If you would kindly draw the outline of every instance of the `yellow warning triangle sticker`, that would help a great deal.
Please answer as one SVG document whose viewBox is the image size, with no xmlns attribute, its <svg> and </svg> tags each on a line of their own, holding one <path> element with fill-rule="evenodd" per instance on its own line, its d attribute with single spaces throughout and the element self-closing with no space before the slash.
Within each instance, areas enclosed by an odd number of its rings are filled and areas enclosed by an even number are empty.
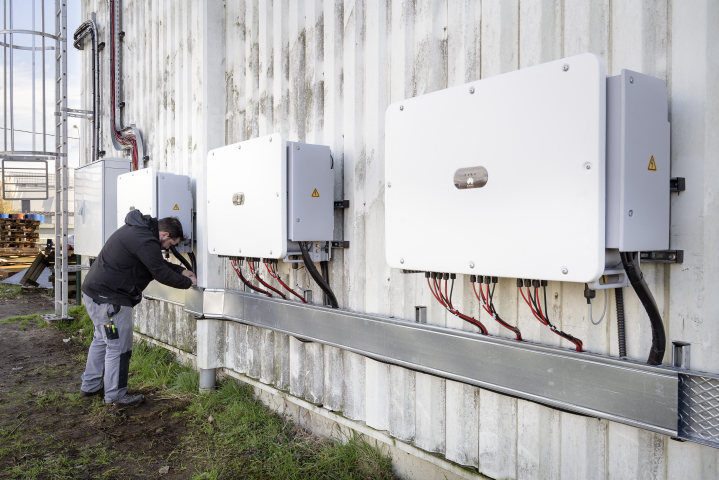
<svg viewBox="0 0 719 480">
<path fill-rule="evenodd" d="M 320 197 L 320 196 L 317 189 L 315 188 L 311 196 L 312 197 Z"/>
<path fill-rule="evenodd" d="M 656 172 L 657 170 L 657 168 L 654 157 L 652 154 L 648 167 L 648 171 L 652 171 Z"/>
<path fill-rule="evenodd" d="M 174 208 L 173 206 L 173 210 L 179 210 L 179 208 L 178 204 L 175 204 Z"/>
</svg>

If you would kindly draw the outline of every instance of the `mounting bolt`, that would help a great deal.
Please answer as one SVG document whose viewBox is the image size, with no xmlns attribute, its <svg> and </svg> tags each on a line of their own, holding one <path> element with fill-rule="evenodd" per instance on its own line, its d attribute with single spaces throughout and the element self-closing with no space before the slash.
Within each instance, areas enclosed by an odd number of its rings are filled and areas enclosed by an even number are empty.
<svg viewBox="0 0 719 480">
<path fill-rule="evenodd" d="M 568 269 L 565 267 L 563 267 L 561 271 L 563 273 L 561 274 L 567 275 L 568 273 Z"/>
<path fill-rule="evenodd" d="M 590 170 L 591 169 L 591 165 L 589 164 L 588 164 L 585 166 L 586 170 Z"/>
<path fill-rule="evenodd" d="M 212 153 L 212 156 L 216 155 L 215 154 L 214 150 Z"/>
<path fill-rule="evenodd" d="M 404 108 L 403 105 L 400 105 L 399 109 L 401 110 L 399 111 L 403 111 Z"/>
<path fill-rule="evenodd" d="M 269 254 L 272 254 L 272 250 L 271 251 L 270 249 Z"/>
<path fill-rule="evenodd" d="M 391 182 L 388 182 L 387 185 L 388 188 L 391 188 Z"/>
<path fill-rule="evenodd" d="M 238 145 L 238 149 L 241 149 L 241 145 Z"/>
<path fill-rule="evenodd" d="M 472 85 L 472 87 L 470 87 L 469 92 L 471 94 L 475 93 L 475 89 Z"/>
<path fill-rule="evenodd" d="M 563 71 L 565 71 L 565 72 L 569 70 L 569 66 L 568 64 L 564 64 L 563 67 Z"/>
<path fill-rule="evenodd" d="M 300 147 L 298 146 L 297 145 L 296 150 L 300 150 Z"/>
<path fill-rule="evenodd" d="M 404 259 L 402 258 L 400 258 L 400 263 L 403 264 L 404 264 Z"/>
<path fill-rule="evenodd" d="M 473 261 L 471 261 L 469 262 L 469 266 L 472 270 L 475 266 L 475 265 Z"/>
<path fill-rule="evenodd" d="M 272 142 L 272 137 L 271 138 L 270 136 L 269 141 Z"/>
<path fill-rule="evenodd" d="M 297 222 L 299 223 L 300 222 L 300 218 L 297 218 L 296 221 Z"/>
<path fill-rule="evenodd" d="M 279 197 L 279 193 L 277 191 L 276 193 L 276 197 Z"/>
<path fill-rule="evenodd" d="M 630 218 L 631 217 L 633 216 L 633 210 L 629 210 L 628 214 Z"/>
<path fill-rule="evenodd" d="M 119 109 L 120 108 L 124 108 L 126 104 L 125 103 L 124 101 L 120 102 L 118 104 Z"/>
<path fill-rule="evenodd" d="M 214 246 L 212 250 L 215 251 L 215 250 Z"/>
<path fill-rule="evenodd" d="M 630 75 L 630 83 L 633 84 L 634 82 L 633 76 L 632 78 Z"/>
</svg>

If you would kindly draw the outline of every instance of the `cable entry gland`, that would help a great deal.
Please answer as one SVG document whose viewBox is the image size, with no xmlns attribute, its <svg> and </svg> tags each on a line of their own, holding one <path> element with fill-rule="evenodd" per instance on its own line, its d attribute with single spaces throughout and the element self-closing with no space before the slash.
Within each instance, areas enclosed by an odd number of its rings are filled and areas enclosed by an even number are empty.
<svg viewBox="0 0 719 480">
<path fill-rule="evenodd" d="M 147 168 L 123 174 L 117 178 L 117 216 L 118 228 L 124 224 L 124 220 L 128 212 L 134 210 L 139 210 L 145 215 L 149 215 L 158 219 L 169 217 L 177 217 L 180 221 L 186 238 L 175 247 L 178 253 L 193 253 L 193 198 L 191 190 L 190 177 L 185 175 L 179 175 L 167 172 L 155 172 L 153 168 Z"/>
</svg>

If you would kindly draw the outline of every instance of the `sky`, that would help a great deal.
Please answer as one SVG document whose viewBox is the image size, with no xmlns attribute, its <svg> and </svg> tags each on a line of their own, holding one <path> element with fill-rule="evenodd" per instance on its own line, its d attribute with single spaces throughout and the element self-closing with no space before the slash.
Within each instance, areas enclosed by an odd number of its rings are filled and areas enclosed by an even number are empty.
<svg viewBox="0 0 719 480">
<path fill-rule="evenodd" d="M 15 137 L 15 150 L 32 150 L 32 87 L 33 73 L 32 66 L 33 52 L 13 49 L 13 102 Z M 0 14 L 3 22 L 3 29 L 10 29 L 10 9 L 12 8 L 12 29 L 41 30 L 43 13 L 41 7 L 44 2 L 45 33 L 55 34 L 55 0 L 1 0 L 5 8 Z M 82 107 L 81 72 L 81 52 L 72 46 L 73 34 L 83 20 L 80 16 L 80 0 L 67 0 L 68 107 L 78 109 Z M 54 50 L 46 50 L 45 57 L 46 98 L 46 150 L 54 152 L 55 116 L 55 59 Z M 10 60 L 9 48 L 3 48 L 4 59 L 7 66 L 4 85 L 8 99 L 6 106 L 4 95 L 0 95 L 0 150 L 5 150 L 3 130 L 6 126 L 8 134 L 7 149 L 10 150 L 10 70 L 9 66 Z M 42 151 L 42 53 L 38 50 L 35 54 L 35 108 L 36 114 L 35 129 L 38 133 L 35 137 L 35 150 Z M 79 167 L 79 144 L 85 139 L 79 139 L 80 123 L 87 120 L 69 117 L 68 133 L 69 141 L 68 165 L 73 168 Z M 41 46 L 40 37 L 26 34 L 13 34 L 13 44 L 30 47 L 34 36 L 36 49 Z M 46 39 L 46 46 L 54 46 L 53 39 Z M 0 34 L 0 41 L 9 42 L 9 35 L 5 35 L 5 40 Z M 7 106 L 7 121 L 3 116 Z M 33 6 L 35 25 L 33 29 Z"/>
</svg>

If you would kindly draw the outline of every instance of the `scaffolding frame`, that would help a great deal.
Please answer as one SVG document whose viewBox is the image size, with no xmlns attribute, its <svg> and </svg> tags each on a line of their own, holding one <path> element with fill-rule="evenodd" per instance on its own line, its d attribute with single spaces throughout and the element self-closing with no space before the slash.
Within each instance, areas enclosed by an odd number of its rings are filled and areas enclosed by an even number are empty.
<svg viewBox="0 0 719 480">
<path fill-rule="evenodd" d="M 3 86 L 4 90 L 3 135 L 4 151 L 0 152 L 0 157 L 5 161 L 20 162 L 55 161 L 55 312 L 54 319 L 68 319 L 68 249 L 68 204 L 69 182 L 68 157 L 68 115 L 73 112 L 68 109 L 67 88 L 67 13 L 66 0 L 55 0 L 55 24 L 54 33 L 46 33 L 45 28 L 45 0 L 40 0 L 41 24 L 40 30 L 36 30 L 35 21 L 35 7 L 38 0 L 32 0 L 32 30 L 13 29 L 13 0 L 3 0 L 3 28 L 0 32 L 4 38 L 0 45 L 3 49 Z M 16 150 L 15 145 L 14 50 L 28 50 L 32 52 L 32 150 Z M 46 51 L 55 51 L 55 148 L 49 150 L 47 144 L 46 80 L 45 69 Z M 37 132 L 35 103 L 36 99 L 35 62 L 38 50 L 41 55 L 42 125 L 41 132 Z M 15 45 L 13 36 L 18 34 L 31 35 L 31 46 Z M 42 149 L 36 147 L 36 136 L 42 133 Z M 54 40 L 54 46 L 46 46 L 46 39 Z M 9 109 L 9 149 L 8 146 L 8 103 Z M 39 38 L 41 46 L 37 47 L 35 41 Z"/>
</svg>

